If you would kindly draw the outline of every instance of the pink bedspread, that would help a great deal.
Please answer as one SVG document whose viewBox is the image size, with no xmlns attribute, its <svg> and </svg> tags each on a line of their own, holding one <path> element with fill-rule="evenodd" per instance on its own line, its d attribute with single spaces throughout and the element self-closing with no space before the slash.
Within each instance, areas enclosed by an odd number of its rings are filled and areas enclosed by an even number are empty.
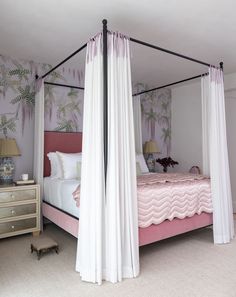
<svg viewBox="0 0 236 297">
<path fill-rule="evenodd" d="M 210 179 L 202 175 L 174 173 L 166 174 L 154 173 L 145 175 L 139 176 L 137 180 L 138 190 L 137 188 L 138 196 L 138 213 L 139 227 L 145 228 L 153 224 L 159 224 L 166 220 L 172 220 L 176 218 L 182 219 L 186 217 L 190 217 L 196 214 L 200 214 L 203 212 L 212 213 L 212 207 L 210 183 Z"/>
<path fill-rule="evenodd" d="M 213 211 L 212 206 L 210 183 L 210 179 L 206 176 L 195 174 L 167 173 L 152 173 L 139 176 L 137 179 L 138 209 L 138 215 L 139 227 L 145 228 L 153 224 L 159 224 L 166 220 L 172 220 L 176 218 L 182 219 L 186 217 L 190 217 L 196 214 L 200 214 L 203 212 L 211 213 Z M 80 203 L 80 187 L 80 186 L 72 193 L 78 207 Z"/>
</svg>

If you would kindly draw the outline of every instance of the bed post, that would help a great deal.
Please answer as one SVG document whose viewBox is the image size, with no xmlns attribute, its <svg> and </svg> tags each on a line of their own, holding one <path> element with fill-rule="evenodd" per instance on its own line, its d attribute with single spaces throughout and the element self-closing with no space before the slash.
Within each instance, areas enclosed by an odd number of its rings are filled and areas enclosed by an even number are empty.
<svg viewBox="0 0 236 297">
<path fill-rule="evenodd" d="M 106 184 L 107 164 L 107 152 L 108 132 L 108 117 L 107 113 L 108 103 L 108 88 L 107 69 L 107 20 L 105 19 L 102 21 L 103 25 L 103 102 L 103 115 L 104 123 L 103 121 L 104 127 L 104 166 L 105 178 L 105 182 Z"/>
</svg>

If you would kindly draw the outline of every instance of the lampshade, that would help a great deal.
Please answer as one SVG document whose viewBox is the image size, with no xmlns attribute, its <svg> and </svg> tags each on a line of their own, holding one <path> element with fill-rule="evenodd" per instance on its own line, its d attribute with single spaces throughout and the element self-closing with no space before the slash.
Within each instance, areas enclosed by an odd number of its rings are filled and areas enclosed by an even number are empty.
<svg viewBox="0 0 236 297">
<path fill-rule="evenodd" d="M 20 152 L 15 139 L 5 138 L 7 139 L 0 139 L 0 157 L 5 157 L 20 156 Z"/>
<path fill-rule="evenodd" d="M 147 141 L 144 146 L 144 153 L 146 154 L 159 153 L 160 151 L 158 147 L 156 142 L 153 140 L 149 140 L 151 141 Z"/>
</svg>

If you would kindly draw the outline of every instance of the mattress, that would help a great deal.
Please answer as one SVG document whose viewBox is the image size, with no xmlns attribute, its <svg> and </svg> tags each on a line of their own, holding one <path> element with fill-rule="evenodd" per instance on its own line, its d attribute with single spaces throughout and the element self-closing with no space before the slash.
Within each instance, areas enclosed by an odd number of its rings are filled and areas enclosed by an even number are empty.
<svg viewBox="0 0 236 297">
<path fill-rule="evenodd" d="M 196 214 L 201 214 L 202 212 L 211 213 L 213 210 L 211 196 L 210 179 L 202 175 L 188 174 L 168 174 L 152 173 L 154 174 L 143 175 L 138 177 L 137 182 L 138 208 L 138 219 L 139 227 L 145 228 L 153 224 L 159 224 L 166 220 L 172 221 L 175 218 L 184 219 L 182 218 L 191 217 Z"/>
<path fill-rule="evenodd" d="M 53 178 L 49 177 L 45 177 L 44 180 L 44 201 L 45 201 L 58 208 L 78 218 L 79 218 L 79 209 L 76 205 L 76 203 L 74 199 L 73 198 L 72 194 L 77 187 L 79 185 L 80 181 L 76 179 L 72 179 L 68 180 Z"/>
</svg>

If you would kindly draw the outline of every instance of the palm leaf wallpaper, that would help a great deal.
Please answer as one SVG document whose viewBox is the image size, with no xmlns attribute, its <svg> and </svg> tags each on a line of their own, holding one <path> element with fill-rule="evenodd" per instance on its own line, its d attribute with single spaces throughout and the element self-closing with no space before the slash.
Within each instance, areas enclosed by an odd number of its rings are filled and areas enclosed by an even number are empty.
<svg viewBox="0 0 236 297">
<path fill-rule="evenodd" d="M 34 112 L 35 100 L 35 92 L 34 83 L 36 74 L 41 75 L 51 69 L 51 65 L 16 59 L 0 55 L 0 138 L 4 136 L 17 138 L 16 139 L 21 152 L 21 157 L 16 159 L 16 163 L 20 163 L 21 171 L 17 172 L 18 175 L 22 174 L 22 170 L 29 173 L 32 173 L 33 155 Z M 45 130 L 50 131 L 58 131 L 71 132 L 82 131 L 83 113 L 83 91 L 74 89 L 49 85 L 45 85 Z M 165 89 L 154 92 L 147 93 L 141 97 L 142 106 L 143 142 L 151 139 L 155 139 L 160 147 L 163 156 L 169 156 L 170 152 L 171 134 L 171 94 L 170 90 Z M 80 86 L 84 86 L 84 71 L 62 67 L 47 77 L 47 81 Z M 138 83 L 133 86 L 134 91 L 141 91 L 151 87 Z"/>
<path fill-rule="evenodd" d="M 46 72 L 53 67 L 47 64 L 41 64 L 30 61 L 25 61 L 8 58 L 0 55 L 0 95 L 1 109 L 0 122 L 2 116 L 6 116 L 15 109 L 14 122 L 15 126 L 22 128 L 15 131 L 17 133 L 21 130 L 22 137 L 24 134 L 25 126 L 31 123 L 33 126 L 33 120 L 35 100 L 34 80 L 36 73 L 41 74 Z M 82 115 L 81 111 L 83 107 L 82 105 L 83 91 L 79 92 L 75 89 L 69 89 L 61 87 L 57 87 L 50 85 L 45 85 L 45 130 L 53 130 L 68 131 L 68 127 L 70 127 L 70 131 L 82 131 Z M 60 71 L 54 71 L 47 79 L 47 81 L 61 83 L 72 82 L 76 85 L 83 85 L 83 77 L 82 73 L 71 69 L 67 70 L 63 69 Z M 4 130 L 7 135 L 8 130 L 13 132 L 7 128 Z"/>
<path fill-rule="evenodd" d="M 0 138 L 4 137 L 11 137 L 15 138 L 21 152 L 21 157 L 15 158 L 16 168 L 16 179 L 24 172 L 32 175 L 33 163 L 33 144 L 34 122 L 35 90 L 34 83 L 36 74 L 41 75 L 53 67 L 47 64 L 42 64 L 31 61 L 26 61 L 12 58 L 0 55 Z M 74 89 L 45 85 L 45 130 L 76 131 L 82 131 L 83 92 Z M 82 71 L 62 67 L 59 71 L 54 71 L 51 75 L 47 77 L 47 81 L 61 83 L 68 83 L 72 85 L 83 86 L 83 75 Z"/>
<path fill-rule="evenodd" d="M 161 151 L 160 157 L 165 157 L 170 156 L 171 144 L 171 89 L 161 89 L 156 91 L 146 93 L 141 95 L 141 99 L 142 121 L 143 143 L 151 139 L 156 141 Z M 152 88 L 152 87 L 140 83 L 133 85 L 134 92 L 140 92 Z"/>
</svg>

